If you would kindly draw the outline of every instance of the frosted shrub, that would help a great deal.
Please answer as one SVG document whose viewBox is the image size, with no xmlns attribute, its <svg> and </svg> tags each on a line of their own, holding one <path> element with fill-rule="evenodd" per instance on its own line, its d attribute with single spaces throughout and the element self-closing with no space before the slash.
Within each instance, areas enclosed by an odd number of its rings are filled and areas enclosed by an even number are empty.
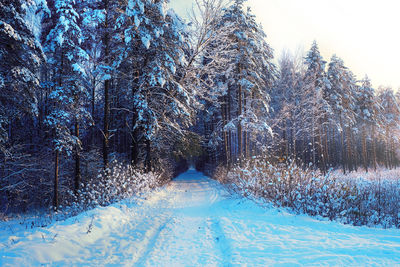
<svg viewBox="0 0 400 267">
<path fill-rule="evenodd" d="M 145 173 L 135 169 L 129 164 L 118 162 L 114 162 L 110 168 L 106 172 L 102 171 L 97 177 L 86 184 L 82 184 L 77 197 L 71 190 L 70 194 L 71 198 L 68 204 L 71 206 L 72 210 L 85 210 L 99 205 L 104 206 L 114 203 L 117 201 L 139 195 L 160 186 L 172 178 L 172 173 L 166 171 L 160 172 L 153 172 Z"/>
<path fill-rule="evenodd" d="M 330 172 L 325 175 L 315 170 L 301 168 L 292 162 L 286 165 L 275 166 L 261 161 L 248 162 L 242 167 L 235 167 L 229 172 L 220 166 L 213 175 L 231 190 L 241 194 L 246 197 L 261 198 L 271 202 L 276 206 L 287 207 L 298 213 L 304 213 L 313 216 L 319 216 L 355 225 L 380 225 L 384 227 L 400 227 L 400 179 L 391 177 L 391 179 L 370 179 L 349 177 Z"/>
</svg>

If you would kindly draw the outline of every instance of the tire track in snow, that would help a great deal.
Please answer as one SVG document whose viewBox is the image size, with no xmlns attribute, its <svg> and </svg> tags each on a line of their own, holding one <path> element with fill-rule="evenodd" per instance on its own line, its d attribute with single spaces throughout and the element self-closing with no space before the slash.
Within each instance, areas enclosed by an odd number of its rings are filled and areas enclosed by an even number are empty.
<svg viewBox="0 0 400 267">
<path fill-rule="evenodd" d="M 145 243 L 143 248 L 140 256 L 135 260 L 133 260 L 134 264 L 137 266 L 142 266 L 145 264 L 146 260 L 151 252 L 152 252 L 157 241 L 160 236 L 162 231 L 165 229 L 168 224 L 173 223 L 173 218 L 171 217 L 165 220 L 161 220 L 164 221 L 157 226 L 159 227 L 149 229 L 146 233 L 145 236 L 147 237 L 144 243 Z"/>
<path fill-rule="evenodd" d="M 207 224 L 211 232 L 212 237 L 214 238 L 215 246 L 218 250 L 220 252 L 219 255 L 222 262 L 222 266 L 231 266 L 231 258 L 232 252 L 230 242 L 227 238 L 220 224 L 220 223 L 219 219 L 214 218 L 210 218 L 207 220 Z"/>
<path fill-rule="evenodd" d="M 156 199 L 156 201 L 150 201 L 151 203 L 144 202 L 141 212 L 136 212 L 139 218 L 143 218 L 140 222 L 133 226 L 130 232 L 136 233 L 140 233 L 141 240 L 135 239 L 131 240 L 131 245 L 136 248 L 135 253 L 124 262 L 124 265 L 129 266 L 141 266 L 145 265 L 145 261 L 153 250 L 156 243 L 162 232 L 166 229 L 167 225 L 174 222 L 170 208 L 170 205 L 175 196 L 174 191 L 174 186 L 168 184 L 162 193 L 160 198 Z M 164 194 L 167 192 L 168 190 L 168 194 Z"/>
</svg>

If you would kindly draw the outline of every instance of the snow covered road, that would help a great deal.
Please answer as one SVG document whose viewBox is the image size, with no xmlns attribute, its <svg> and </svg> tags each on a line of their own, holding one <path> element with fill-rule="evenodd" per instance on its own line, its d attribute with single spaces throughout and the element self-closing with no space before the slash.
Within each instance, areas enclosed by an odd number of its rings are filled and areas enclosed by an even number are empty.
<svg viewBox="0 0 400 267">
<path fill-rule="evenodd" d="M 98 208 L 62 222 L 58 222 L 46 228 L 22 229 L 12 229 L 4 222 L 0 224 L 0 266 L 107 266 L 111 265 L 136 266 L 308 266 L 312 265 L 333 266 L 400 266 L 400 231 L 395 229 L 375 229 L 364 227 L 354 227 L 326 221 L 321 222 L 306 216 L 295 216 L 273 209 L 262 209 L 251 201 L 231 196 L 216 182 L 193 170 L 189 171 L 146 199 L 136 203 L 125 202 L 102 208 Z"/>
</svg>

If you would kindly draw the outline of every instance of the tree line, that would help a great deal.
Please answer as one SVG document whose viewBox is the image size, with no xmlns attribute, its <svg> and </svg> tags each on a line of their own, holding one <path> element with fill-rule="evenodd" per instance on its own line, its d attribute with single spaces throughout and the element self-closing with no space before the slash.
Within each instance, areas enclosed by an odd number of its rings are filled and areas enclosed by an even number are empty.
<svg viewBox="0 0 400 267">
<path fill-rule="evenodd" d="M 177 167 L 181 161 L 194 160 L 200 168 L 212 169 L 221 164 L 232 167 L 259 156 L 270 162 L 294 160 L 299 164 L 315 166 L 324 171 L 331 167 L 341 167 L 346 172 L 362 167 L 366 169 L 381 164 L 391 168 L 399 164 L 396 156 L 397 140 L 395 136 L 399 111 L 399 97 L 388 87 L 375 92 L 368 77 L 359 82 L 339 57 L 333 56 L 328 66 L 321 56 L 315 42 L 306 57 L 298 59 L 285 53 L 276 65 L 273 56 L 273 51 L 266 41 L 266 35 L 249 8 L 245 10 L 245 0 L 235 0 L 227 4 L 220 0 L 197 0 L 189 24 L 170 9 L 167 0 L 37 0 L 28 2 L 3 0 L 0 4 L 0 119 L 1 201 L 3 208 L 11 203 L 17 202 L 24 207 L 50 205 L 59 206 L 60 193 L 71 188 L 78 196 L 83 183 L 96 178 L 100 169 L 106 174 L 113 162 L 118 159 L 146 172 L 160 172 L 169 165 Z M 33 201 L 31 191 L 42 196 Z"/>
</svg>

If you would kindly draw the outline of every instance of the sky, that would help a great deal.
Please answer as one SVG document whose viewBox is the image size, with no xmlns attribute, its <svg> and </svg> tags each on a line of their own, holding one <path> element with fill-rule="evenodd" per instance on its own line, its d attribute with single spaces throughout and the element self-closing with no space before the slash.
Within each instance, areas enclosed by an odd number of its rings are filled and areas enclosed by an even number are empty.
<svg viewBox="0 0 400 267">
<path fill-rule="evenodd" d="M 334 53 L 344 60 L 345 64 L 360 80 L 367 74 L 375 87 L 381 86 L 390 86 L 396 90 L 400 89 L 400 1 L 396 0 L 267 0 L 248 0 L 247 5 L 251 8 L 267 35 L 267 41 L 274 50 L 277 59 L 284 49 L 297 53 L 302 50 L 306 53 L 315 39 L 324 58 L 328 62 Z M 171 5 L 179 15 L 186 17 L 192 5 L 192 0 L 171 0 Z"/>
</svg>

